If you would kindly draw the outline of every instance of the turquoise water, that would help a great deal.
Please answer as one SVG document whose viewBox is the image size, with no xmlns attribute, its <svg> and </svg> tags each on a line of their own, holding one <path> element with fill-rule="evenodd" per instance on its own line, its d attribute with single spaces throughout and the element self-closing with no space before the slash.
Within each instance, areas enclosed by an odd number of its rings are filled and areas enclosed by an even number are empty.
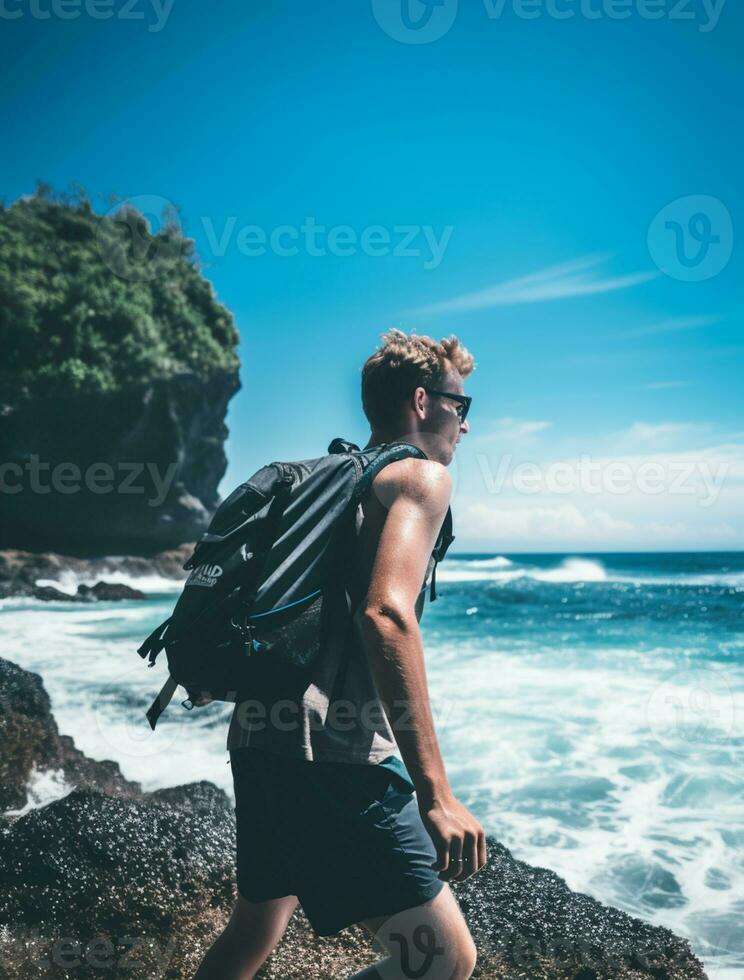
<svg viewBox="0 0 744 980">
<path fill-rule="evenodd" d="M 437 574 L 441 597 L 426 609 L 422 623 L 435 718 L 451 782 L 460 798 L 518 858 L 556 870 L 574 888 L 687 936 L 706 963 L 711 980 L 744 976 L 744 623 L 744 553 L 460 556 L 449 556 Z M 136 644 L 171 610 L 174 586 L 151 579 L 147 602 L 79 607 L 12 599 L 0 604 L 5 656 L 43 675 L 59 725 L 92 757 L 117 759 L 126 775 L 152 788 L 206 777 L 231 791 L 225 741 L 229 706 L 213 705 L 198 714 L 171 708 L 153 736 L 142 714 L 164 679 L 164 666 L 148 671 L 135 653 Z M 64 786 L 39 778 L 35 789 L 40 801 L 64 791 Z"/>
<path fill-rule="evenodd" d="M 741 715 L 744 704 L 744 554 L 606 554 L 599 556 L 458 556 L 442 575 L 446 597 L 431 606 L 426 627 L 434 690 L 443 710 L 442 741 L 453 784 L 483 822 L 521 858 L 558 871 L 572 887 L 686 935 L 705 960 L 711 977 L 744 977 L 744 726 Z"/>
</svg>

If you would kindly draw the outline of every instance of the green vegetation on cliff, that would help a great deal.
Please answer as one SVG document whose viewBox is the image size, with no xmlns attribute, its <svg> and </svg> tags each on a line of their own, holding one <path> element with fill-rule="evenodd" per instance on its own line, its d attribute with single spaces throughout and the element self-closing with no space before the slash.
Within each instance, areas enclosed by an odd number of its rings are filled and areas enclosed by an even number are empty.
<svg viewBox="0 0 744 980">
<path fill-rule="evenodd" d="M 0 209 L 0 400 L 10 405 L 31 398 L 109 393 L 187 372 L 205 381 L 221 373 L 238 374 L 237 331 L 230 311 L 217 301 L 213 289 L 193 261 L 193 242 L 183 237 L 175 221 L 167 222 L 153 235 L 146 219 L 136 208 L 121 208 L 103 217 L 94 212 L 84 191 L 73 198 L 54 198 L 43 184 L 34 195 Z"/>
</svg>

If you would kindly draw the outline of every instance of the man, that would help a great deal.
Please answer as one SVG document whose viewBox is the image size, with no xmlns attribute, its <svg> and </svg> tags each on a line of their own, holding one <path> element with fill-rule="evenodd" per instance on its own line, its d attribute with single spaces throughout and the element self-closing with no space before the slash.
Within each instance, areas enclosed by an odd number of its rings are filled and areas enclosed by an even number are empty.
<svg viewBox="0 0 744 980">
<path fill-rule="evenodd" d="M 408 442 L 423 450 L 427 459 L 401 459 L 382 468 L 359 505 L 353 563 L 348 570 L 348 589 L 354 610 L 352 638 L 344 647 L 328 644 L 301 704 L 285 705 L 264 724 L 251 726 L 236 706 L 228 741 L 235 785 L 238 863 L 238 901 L 231 919 L 197 971 L 196 980 L 250 980 L 280 940 L 299 901 L 317 935 L 331 935 L 354 923 L 363 923 L 387 956 L 356 978 L 428 977 L 432 980 L 466 980 L 474 969 L 476 949 L 448 882 L 465 880 L 487 863 L 484 829 L 452 793 L 437 741 L 429 700 L 419 620 L 433 563 L 432 552 L 449 505 L 452 487 L 447 468 L 468 425 L 463 383 L 474 368 L 473 358 L 454 336 L 441 342 L 391 329 L 362 369 L 362 400 L 372 431 L 366 448 L 382 443 Z"/>
</svg>

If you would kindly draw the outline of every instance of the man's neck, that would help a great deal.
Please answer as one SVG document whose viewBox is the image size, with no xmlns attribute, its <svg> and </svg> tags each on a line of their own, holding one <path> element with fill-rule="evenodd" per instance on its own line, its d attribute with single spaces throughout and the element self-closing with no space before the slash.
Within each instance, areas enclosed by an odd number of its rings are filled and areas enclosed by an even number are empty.
<svg viewBox="0 0 744 980">
<path fill-rule="evenodd" d="M 365 450 L 384 444 L 388 445 L 398 443 L 403 443 L 415 446 L 421 450 L 427 458 L 432 458 L 430 454 L 427 450 L 425 439 L 418 436 L 415 433 L 407 435 L 397 435 L 376 433 L 372 433 L 367 443 L 364 447 Z"/>
</svg>

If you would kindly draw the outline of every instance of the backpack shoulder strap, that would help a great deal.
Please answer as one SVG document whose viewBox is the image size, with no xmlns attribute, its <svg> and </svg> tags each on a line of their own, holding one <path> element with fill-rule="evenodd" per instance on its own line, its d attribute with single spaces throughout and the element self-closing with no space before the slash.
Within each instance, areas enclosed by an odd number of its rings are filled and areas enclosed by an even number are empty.
<svg viewBox="0 0 744 980">
<path fill-rule="evenodd" d="M 434 601 L 437 597 L 436 588 L 436 572 L 438 564 L 442 561 L 446 554 L 455 537 L 452 533 L 453 525 L 451 507 L 448 507 L 438 538 L 432 553 L 434 561 L 430 586 L 430 601 Z"/>
<path fill-rule="evenodd" d="M 146 713 L 146 716 L 151 729 L 154 731 L 160 716 L 165 710 L 170 702 L 178 686 L 173 677 L 169 674 L 166 681 L 158 695 Z"/>
<path fill-rule="evenodd" d="M 384 444 L 376 455 L 364 466 L 363 471 L 357 482 L 352 501 L 356 506 L 378 473 L 391 462 L 406 458 L 429 459 L 424 451 L 410 443 L 401 442 Z M 430 602 L 437 598 L 436 587 L 436 566 L 442 561 L 454 539 L 451 507 L 448 508 L 432 554 L 434 560 L 430 588 Z M 328 449 L 332 452 L 354 452 L 363 455 L 365 451 L 341 439 L 334 439 Z"/>
<path fill-rule="evenodd" d="M 423 450 L 411 444 L 405 443 L 390 443 L 382 446 L 374 457 L 364 466 L 363 471 L 357 482 L 353 497 L 354 502 L 357 503 L 369 488 L 374 479 L 383 468 L 393 462 L 407 458 L 429 459 Z"/>
<path fill-rule="evenodd" d="M 453 524 L 451 507 L 448 507 L 433 553 L 436 561 L 439 562 L 444 558 L 448 549 L 455 538 L 453 534 Z"/>
<path fill-rule="evenodd" d="M 149 661 L 148 666 L 153 666 L 156 660 L 158 655 L 165 645 L 165 641 L 164 637 L 172 617 L 170 617 L 157 626 L 138 649 L 139 655 L 144 659 L 149 657 Z"/>
</svg>

